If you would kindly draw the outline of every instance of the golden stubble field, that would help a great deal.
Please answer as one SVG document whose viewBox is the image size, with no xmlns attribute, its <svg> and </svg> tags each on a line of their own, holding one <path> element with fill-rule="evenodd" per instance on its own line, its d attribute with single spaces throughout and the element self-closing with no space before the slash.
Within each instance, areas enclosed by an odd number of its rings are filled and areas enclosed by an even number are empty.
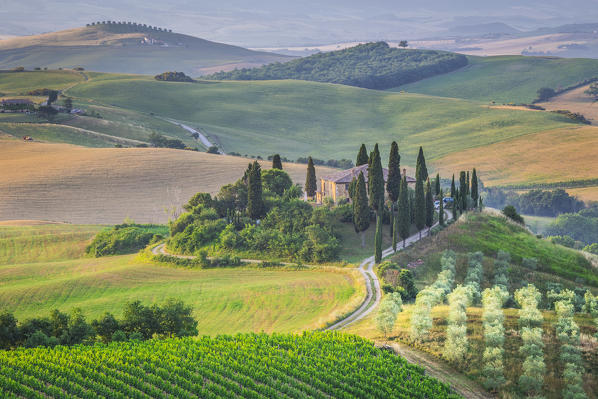
<svg viewBox="0 0 598 399">
<path fill-rule="evenodd" d="M 250 160 L 243 158 L 177 150 L 145 148 L 110 148 L 94 149 L 65 144 L 29 143 L 0 135 L 0 220 L 24 219 L 31 220 L 46 220 L 84 224 L 112 224 L 121 222 L 127 217 L 142 223 L 165 223 L 169 218 L 169 212 L 180 207 L 194 194 L 201 191 L 215 194 L 221 186 L 233 182 L 241 177 Z M 294 164 L 285 164 L 284 168 L 296 183 L 303 185 L 305 180 L 306 165 Z M 316 168 L 317 176 L 330 173 L 332 169 Z M 270 168 L 270 161 L 262 161 L 263 168 Z"/>
</svg>

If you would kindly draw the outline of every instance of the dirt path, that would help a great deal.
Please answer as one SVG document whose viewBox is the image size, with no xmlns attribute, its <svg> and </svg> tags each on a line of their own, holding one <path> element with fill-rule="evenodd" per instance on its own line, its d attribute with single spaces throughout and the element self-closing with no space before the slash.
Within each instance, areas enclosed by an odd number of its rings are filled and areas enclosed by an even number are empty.
<svg viewBox="0 0 598 399">
<path fill-rule="evenodd" d="M 416 364 L 425 368 L 426 374 L 443 382 L 450 385 L 457 393 L 468 399 L 485 399 L 494 397 L 477 384 L 465 376 L 451 368 L 451 367 L 440 362 L 432 356 L 428 354 L 401 343 L 394 342 L 389 344 L 397 354 L 404 358 L 411 363 Z"/>
<path fill-rule="evenodd" d="M 193 134 L 198 134 L 198 139 L 207 149 L 215 145 L 210 142 L 206 136 L 200 131 L 193 128 L 189 126 L 172 119 L 166 118 L 159 118 L 168 122 L 176 125 L 184 129 Z M 222 155 L 226 155 L 225 152 L 218 148 L 218 153 Z"/>
</svg>

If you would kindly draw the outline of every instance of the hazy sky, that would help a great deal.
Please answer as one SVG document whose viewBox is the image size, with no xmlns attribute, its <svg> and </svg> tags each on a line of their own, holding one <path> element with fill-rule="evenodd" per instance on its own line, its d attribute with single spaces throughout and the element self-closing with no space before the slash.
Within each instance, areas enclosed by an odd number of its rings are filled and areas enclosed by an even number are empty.
<svg viewBox="0 0 598 399">
<path fill-rule="evenodd" d="M 571 23 L 598 22 L 598 0 L 502 0 L 498 1 L 476 0 L 449 1 L 445 0 L 419 0 L 415 1 L 395 0 L 301 0 L 295 1 L 279 0 L 229 1 L 179 0 L 158 1 L 144 0 L 105 0 L 101 1 L 75 0 L 0 0 L 0 35 L 22 35 L 46 32 L 80 26 L 95 20 L 128 20 L 171 28 L 175 31 L 218 41 L 248 46 L 265 46 L 321 44 L 339 41 L 414 38 L 433 35 L 455 26 L 495 22 L 502 22 L 524 30 Z"/>
</svg>

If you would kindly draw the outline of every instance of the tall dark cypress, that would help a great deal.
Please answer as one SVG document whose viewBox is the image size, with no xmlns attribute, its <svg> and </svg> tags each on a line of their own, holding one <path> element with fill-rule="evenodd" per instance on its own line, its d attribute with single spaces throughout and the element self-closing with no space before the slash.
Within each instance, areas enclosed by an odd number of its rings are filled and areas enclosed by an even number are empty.
<svg viewBox="0 0 598 399">
<path fill-rule="evenodd" d="M 398 214 L 399 213 L 395 212 L 391 221 L 392 226 L 393 224 L 392 239 L 392 247 L 394 252 L 398 251 L 397 250 L 398 230 Z"/>
<path fill-rule="evenodd" d="M 264 212 L 264 206 L 262 194 L 261 167 L 257 161 L 254 161 L 248 175 L 248 201 L 247 208 L 249 217 L 255 220 L 260 218 Z"/>
<path fill-rule="evenodd" d="M 317 187 L 315 168 L 313 162 L 311 155 L 308 159 L 307 172 L 306 176 L 305 191 L 308 197 L 314 197 L 316 193 Z"/>
<path fill-rule="evenodd" d="M 279 154 L 274 154 L 272 160 L 272 168 L 274 169 L 278 169 L 282 170 L 283 169 L 282 164 L 282 162 Z"/>
<path fill-rule="evenodd" d="M 395 209 L 395 204 L 398 199 L 401 181 L 400 164 L 400 157 L 397 142 L 392 141 L 388 165 L 388 174 L 386 188 L 391 204 L 390 208 L 391 212 L 390 234 L 393 236 Z"/>
<path fill-rule="evenodd" d="M 425 220 L 425 224 L 428 228 L 428 232 L 431 227 L 432 227 L 434 219 L 434 196 L 432 190 L 431 184 L 429 178 L 426 183 L 425 194 L 426 211 Z"/>
<path fill-rule="evenodd" d="M 376 216 L 376 221 L 375 244 L 375 251 L 374 258 L 376 264 L 380 263 L 382 259 L 382 217 L 381 212 L 378 212 Z M 384 204 L 379 204 L 380 209 Z"/>
<path fill-rule="evenodd" d="M 466 172 L 461 170 L 460 175 L 460 179 L 459 196 L 461 201 L 460 208 L 461 212 L 463 212 L 467 210 L 467 189 Z"/>
<path fill-rule="evenodd" d="M 467 195 L 470 195 L 470 175 L 469 171 L 467 171 L 466 182 Z"/>
<path fill-rule="evenodd" d="M 405 247 L 405 241 L 409 236 L 411 221 L 409 206 L 408 189 L 406 178 L 404 175 L 401 181 L 401 187 L 398 202 L 398 214 L 397 218 L 398 222 L 398 233 L 400 237 L 403 241 L 403 247 Z"/>
<path fill-rule="evenodd" d="M 435 181 L 435 189 L 434 194 L 437 196 L 439 196 L 441 191 L 440 178 L 440 177 L 438 172 Z"/>
<path fill-rule="evenodd" d="M 442 227 L 444 224 L 444 205 L 442 189 L 441 188 L 440 192 L 439 215 L 439 223 Z"/>
<path fill-rule="evenodd" d="M 450 197 L 453 198 L 456 196 L 455 176 L 455 175 L 453 173 L 452 178 L 450 194 Z"/>
<path fill-rule="evenodd" d="M 424 189 L 424 181 L 422 178 L 421 168 L 416 176 L 415 197 L 415 224 L 419 232 L 420 239 L 421 237 L 421 230 L 425 227 L 426 219 L 426 205 Z"/>
<path fill-rule="evenodd" d="M 356 233 L 360 233 L 362 242 L 361 246 L 365 248 L 365 236 L 364 232 L 369 228 L 370 222 L 370 209 L 368 205 L 368 199 L 364 176 L 362 172 L 360 172 L 357 181 L 355 192 L 353 198 L 353 220 Z"/>
<path fill-rule="evenodd" d="M 477 173 L 475 168 L 473 168 L 473 170 L 471 180 L 471 197 L 473 200 L 473 204 L 474 208 L 477 208 L 478 206 L 479 193 L 478 188 L 478 182 Z"/>
<path fill-rule="evenodd" d="M 348 190 L 349 198 L 353 201 L 354 196 L 356 191 L 357 179 L 354 177 L 353 177 L 348 187 Z"/>
<path fill-rule="evenodd" d="M 378 144 L 376 144 L 372 156 L 371 165 L 368 172 L 368 177 L 370 201 L 371 206 L 379 213 L 382 209 L 384 201 L 384 193 L 385 193 L 383 172 L 380 155 L 378 148 Z"/>
<path fill-rule="evenodd" d="M 356 161 L 356 166 L 360 166 L 368 163 L 368 155 L 367 150 L 365 144 L 362 144 L 358 153 L 358 155 Z"/>
<path fill-rule="evenodd" d="M 423 151 L 423 149 L 420 145 L 416 166 L 416 177 L 419 173 L 420 174 L 424 182 L 428 179 L 428 172 Z"/>
</svg>

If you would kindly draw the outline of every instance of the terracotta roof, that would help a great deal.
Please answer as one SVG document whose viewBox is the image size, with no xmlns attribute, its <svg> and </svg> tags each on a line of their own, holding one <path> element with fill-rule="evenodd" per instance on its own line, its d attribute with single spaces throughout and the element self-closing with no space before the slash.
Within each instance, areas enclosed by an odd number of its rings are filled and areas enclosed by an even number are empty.
<svg viewBox="0 0 598 399">
<path fill-rule="evenodd" d="M 366 182 L 368 181 L 368 165 L 364 164 L 350 169 L 345 170 L 323 177 L 322 180 L 329 181 L 336 183 L 350 183 L 354 177 L 357 178 L 362 171 Z M 388 169 L 383 168 L 383 174 L 385 183 L 388 175 Z M 407 176 L 407 183 L 412 183 L 416 181 L 411 177 Z"/>
</svg>

